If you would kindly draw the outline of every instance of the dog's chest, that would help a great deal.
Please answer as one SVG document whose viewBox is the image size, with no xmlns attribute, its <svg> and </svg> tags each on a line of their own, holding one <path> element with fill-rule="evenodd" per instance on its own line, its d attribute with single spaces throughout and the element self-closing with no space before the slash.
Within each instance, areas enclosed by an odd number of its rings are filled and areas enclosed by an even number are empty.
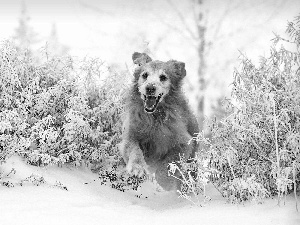
<svg viewBox="0 0 300 225">
<path fill-rule="evenodd" d="M 139 137 L 140 142 L 145 146 L 143 148 L 153 152 L 157 151 L 157 148 L 166 148 L 170 147 L 170 143 L 174 140 L 175 140 L 176 132 L 172 130 L 172 127 L 165 125 L 167 124 L 158 123 L 154 123 L 154 124 L 145 126 L 144 129 L 140 130 L 139 134 L 140 138 Z"/>
</svg>

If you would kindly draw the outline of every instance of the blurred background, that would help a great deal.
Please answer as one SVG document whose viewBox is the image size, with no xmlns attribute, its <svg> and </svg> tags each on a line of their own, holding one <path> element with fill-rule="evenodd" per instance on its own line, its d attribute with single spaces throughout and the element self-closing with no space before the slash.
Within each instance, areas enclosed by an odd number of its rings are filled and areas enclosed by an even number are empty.
<svg viewBox="0 0 300 225">
<path fill-rule="evenodd" d="M 127 71 L 132 67 L 131 55 L 135 51 L 146 52 L 154 59 L 164 61 L 175 59 L 186 63 L 187 75 L 184 89 L 193 108 L 201 120 L 205 116 L 210 116 L 214 114 L 222 114 L 219 109 L 220 100 L 230 96 L 230 89 L 234 68 L 239 66 L 238 56 L 242 53 L 249 57 L 254 63 L 259 63 L 259 56 L 268 56 L 271 43 L 274 33 L 284 36 L 287 23 L 300 13 L 300 0 L 188 0 L 184 1 L 176 0 L 77 0 L 0 0 L 0 40 L 13 39 L 19 49 L 27 49 L 31 52 L 40 52 L 46 49 L 54 55 L 61 56 L 70 55 L 74 57 L 95 57 L 105 61 L 107 67 L 118 72 Z"/>
</svg>

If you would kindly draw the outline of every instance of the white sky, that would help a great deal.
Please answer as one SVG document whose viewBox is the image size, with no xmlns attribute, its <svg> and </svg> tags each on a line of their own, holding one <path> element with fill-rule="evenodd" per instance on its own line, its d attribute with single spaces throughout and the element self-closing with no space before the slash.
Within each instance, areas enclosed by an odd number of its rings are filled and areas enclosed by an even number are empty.
<svg viewBox="0 0 300 225">
<path fill-rule="evenodd" d="M 28 0 L 26 1 L 27 11 L 31 19 L 30 23 L 34 29 L 42 38 L 46 38 L 49 34 L 53 23 L 56 24 L 60 41 L 65 44 L 71 47 L 72 53 L 76 55 L 94 55 L 112 61 L 112 55 L 109 50 L 118 48 L 124 44 L 127 45 L 132 41 L 131 38 L 132 27 L 144 27 L 141 30 L 145 29 L 145 20 L 149 19 L 149 16 L 139 17 L 142 13 L 138 10 L 145 7 L 136 0 L 124 1 L 102 1 L 56 0 L 52 1 L 46 0 Z M 7 38 L 12 35 L 18 24 L 18 20 L 21 10 L 21 0 L 14 0 L 10 1 L 4 0 L 0 0 L 0 28 L 2 32 L 0 34 L 0 39 Z M 157 32 L 155 23 L 147 23 L 147 29 Z M 103 13 L 96 11 L 86 6 L 95 6 L 95 9 L 100 9 Z M 142 31 L 138 28 L 133 31 L 141 35 Z M 129 39 L 128 43 L 122 43 L 126 37 Z M 138 34 L 136 39 L 142 43 L 141 39 Z M 134 7 L 138 3 L 138 8 Z M 115 60 L 120 62 L 120 58 Z M 156 11 L 160 11 L 158 8 Z"/>
<path fill-rule="evenodd" d="M 31 18 L 31 24 L 36 32 L 40 34 L 41 38 L 46 37 L 50 32 L 52 24 L 56 23 L 60 42 L 66 44 L 71 47 L 73 55 L 96 55 L 102 58 L 106 58 L 111 62 L 114 57 L 117 62 L 124 61 L 124 55 L 119 59 L 118 48 L 122 47 L 127 49 L 128 45 L 132 45 L 132 52 L 137 46 L 139 41 L 141 46 L 145 38 L 150 41 L 167 29 L 163 24 L 159 22 L 160 17 L 168 19 L 173 23 L 179 23 L 178 19 L 174 17 L 174 11 L 165 1 L 135 0 L 129 0 L 125 1 L 119 0 L 51 0 L 25 0 L 28 13 Z M 290 20 L 300 12 L 300 1 L 296 0 L 278 1 L 280 0 L 270 0 L 266 1 L 258 0 L 253 1 L 243 0 L 239 7 L 226 17 L 227 22 L 223 26 L 223 34 L 235 27 L 240 27 L 243 22 L 246 26 L 255 21 L 254 27 L 249 27 L 253 30 L 263 23 L 265 19 L 274 14 L 271 20 L 267 21 L 266 32 L 272 35 L 272 31 L 280 30 L 284 30 L 286 25 L 287 20 Z M 18 19 L 21 9 L 21 0 L 0 0 L 0 39 L 7 38 L 12 35 L 18 24 Z M 229 1 L 213 0 L 208 2 L 209 13 L 215 17 L 221 16 L 225 8 L 234 1 Z M 177 34 L 171 37 L 168 43 L 176 43 L 179 35 Z M 88 5 L 100 9 L 102 12 L 86 7 Z M 240 38 L 243 38 L 243 33 L 248 33 L 246 28 L 241 33 Z M 282 7 L 280 2 L 285 2 Z M 167 57 L 163 53 L 161 57 Z M 165 36 L 171 35 L 166 32 Z"/>
<path fill-rule="evenodd" d="M 60 42 L 70 47 L 72 56 L 94 56 L 110 63 L 116 63 L 122 66 L 131 64 L 131 56 L 134 51 L 143 51 L 148 42 L 153 58 L 163 60 L 175 59 L 185 62 L 189 80 L 191 84 L 195 83 L 198 62 L 196 49 L 191 39 L 184 38 L 189 34 L 183 27 L 179 17 L 167 0 L 98 0 L 25 0 L 27 7 L 27 11 L 31 19 L 30 24 L 42 40 L 46 40 L 51 31 L 52 23 L 56 24 L 58 38 Z M 207 57 L 207 76 L 212 77 L 208 90 L 212 95 L 229 92 L 229 85 L 231 81 L 233 68 L 238 64 L 238 49 L 247 54 L 252 60 L 258 61 L 260 55 L 267 55 L 269 51 L 270 41 L 273 37 L 273 32 L 284 35 L 287 23 L 300 13 L 300 0 L 206 0 L 206 6 L 208 29 L 208 37 L 214 36 L 214 25 L 221 21 L 222 25 L 216 39 L 213 39 L 212 49 Z M 14 34 L 21 11 L 21 0 L 0 0 L 0 40 L 8 38 Z M 192 10 L 192 6 L 189 1 L 169 0 L 175 3 L 175 7 L 180 11 L 192 31 L 195 31 Z M 174 31 L 164 24 L 177 27 L 180 31 Z M 224 18 L 223 15 L 227 9 L 230 9 Z"/>
</svg>

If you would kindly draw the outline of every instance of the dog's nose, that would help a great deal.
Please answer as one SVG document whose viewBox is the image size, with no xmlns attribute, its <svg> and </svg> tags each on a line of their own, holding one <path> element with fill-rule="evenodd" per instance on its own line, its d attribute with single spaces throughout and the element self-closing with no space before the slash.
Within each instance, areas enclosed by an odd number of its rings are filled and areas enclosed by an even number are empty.
<svg viewBox="0 0 300 225">
<path fill-rule="evenodd" d="M 147 84 L 146 90 L 146 94 L 149 95 L 154 95 L 156 90 L 156 89 L 155 85 L 151 84 L 149 84 L 148 86 Z"/>
</svg>

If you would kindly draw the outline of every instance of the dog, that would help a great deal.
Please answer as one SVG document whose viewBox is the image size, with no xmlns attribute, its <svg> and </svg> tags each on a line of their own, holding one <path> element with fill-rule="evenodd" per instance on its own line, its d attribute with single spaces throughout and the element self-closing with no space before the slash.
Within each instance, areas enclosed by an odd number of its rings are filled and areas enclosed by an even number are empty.
<svg viewBox="0 0 300 225">
<path fill-rule="evenodd" d="M 198 147 L 197 142 L 188 143 L 199 131 L 198 123 L 188 104 L 182 92 L 182 80 L 186 76 L 185 63 L 174 60 L 163 62 L 158 60 L 154 61 L 147 54 L 135 52 L 132 57 L 133 62 L 138 66 L 134 71 L 134 76 L 133 83 L 129 90 L 126 100 L 125 115 L 123 126 L 122 140 L 120 144 L 120 152 L 126 164 L 126 168 L 129 173 L 141 177 L 150 172 L 155 174 L 155 178 L 158 184 L 166 191 L 177 190 L 180 186 L 180 182 L 176 179 L 168 175 L 168 164 L 179 160 L 179 154 L 184 154 L 185 158 L 189 157 L 193 157 Z"/>
</svg>

